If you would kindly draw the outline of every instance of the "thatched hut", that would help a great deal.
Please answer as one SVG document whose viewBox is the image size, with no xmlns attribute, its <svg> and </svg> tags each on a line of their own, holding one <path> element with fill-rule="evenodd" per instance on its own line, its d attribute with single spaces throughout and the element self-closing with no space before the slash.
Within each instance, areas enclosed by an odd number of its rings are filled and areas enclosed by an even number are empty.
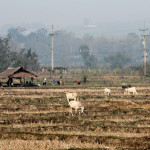
<svg viewBox="0 0 150 150">
<path fill-rule="evenodd" d="M 33 85 L 33 80 L 38 76 L 36 75 L 35 74 L 30 72 L 30 71 L 25 70 L 23 67 L 14 68 L 10 67 L 12 68 L 8 68 L 4 71 L 0 73 L 0 79 L 6 80 L 7 79 L 8 79 L 7 84 L 9 86 L 13 85 L 14 86 L 27 85 L 26 79 L 29 79 L 30 77 L 30 85 Z M 20 79 L 20 83 L 16 84 L 13 83 L 13 79 Z"/>
</svg>

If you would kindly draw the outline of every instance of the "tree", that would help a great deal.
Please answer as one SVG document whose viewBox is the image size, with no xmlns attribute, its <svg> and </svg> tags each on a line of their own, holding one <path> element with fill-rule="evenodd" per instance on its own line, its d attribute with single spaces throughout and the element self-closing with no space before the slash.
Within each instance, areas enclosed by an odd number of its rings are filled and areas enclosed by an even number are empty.
<svg viewBox="0 0 150 150">
<path fill-rule="evenodd" d="M 143 56 L 143 47 L 141 39 L 135 34 L 137 33 L 129 33 L 128 35 L 120 37 L 111 37 L 103 36 L 97 37 L 95 36 L 93 37 L 87 34 L 84 36 L 80 38 L 75 36 L 76 35 L 71 32 L 61 31 L 54 31 L 58 33 L 57 34 L 54 39 L 54 64 L 58 66 L 67 65 L 76 65 L 78 66 L 81 60 L 80 57 L 81 55 L 83 63 L 85 67 L 89 67 L 89 58 L 92 55 L 96 57 L 97 61 L 100 65 L 105 67 L 106 63 L 106 61 L 104 61 L 104 57 L 107 57 L 118 51 L 122 53 L 126 53 L 131 55 L 132 56 L 132 60 L 130 61 L 130 65 L 143 63 L 143 60 L 141 56 Z M 32 32 L 29 31 L 23 28 L 17 28 L 15 29 L 10 29 L 8 33 L 11 34 L 13 44 L 11 45 L 11 49 L 14 51 L 19 52 L 23 47 L 26 49 L 32 49 L 32 52 L 35 52 L 39 57 L 39 61 L 40 61 L 42 65 L 49 65 L 51 61 L 51 39 L 49 35 L 49 31 L 45 29 L 40 29 L 36 31 Z M 150 49 L 150 41 L 148 38 L 147 41 L 147 49 Z M 147 50 L 148 57 L 150 55 L 150 51 Z M 80 52 L 77 50 L 79 48 Z M 84 63 L 88 61 L 88 63 Z M 88 48 L 90 47 L 91 49 Z"/>
<path fill-rule="evenodd" d="M 89 47 L 86 45 L 81 45 L 79 49 L 81 57 L 82 57 L 83 61 L 85 66 L 91 69 L 98 67 L 97 66 L 97 60 L 95 56 L 94 55 L 90 55 L 89 51 Z"/>
<path fill-rule="evenodd" d="M 39 69 L 39 65 L 38 58 L 37 54 L 30 49 L 26 50 L 27 49 L 22 49 L 17 55 L 15 63 L 13 66 L 16 67 L 20 66 L 24 67 L 24 68 L 29 70 L 32 71 L 38 71 Z"/>
<path fill-rule="evenodd" d="M 105 61 L 110 64 L 111 69 L 119 68 L 123 68 L 125 65 L 129 64 L 131 60 L 130 57 L 120 52 L 115 52 L 117 53 L 112 54 L 107 57 L 104 58 Z"/>
<path fill-rule="evenodd" d="M 84 74 L 83 77 L 83 83 L 86 83 L 87 81 L 87 75 Z"/>
<path fill-rule="evenodd" d="M 97 66 L 97 59 L 94 55 L 90 55 L 92 56 L 89 56 L 86 62 L 86 66 L 87 66 L 91 69 L 98 67 Z"/>
<path fill-rule="evenodd" d="M 52 70 L 53 72 L 52 67 L 48 67 L 48 72 L 50 72 L 50 77 L 51 79 L 52 72 Z"/>
<path fill-rule="evenodd" d="M 86 45 L 81 45 L 79 48 L 80 54 L 84 61 L 85 63 L 86 59 L 88 59 L 89 55 L 90 57 L 89 51 L 89 47 Z"/>
<path fill-rule="evenodd" d="M 27 49 L 22 49 L 21 51 L 17 53 L 17 52 L 10 51 L 10 48 L 12 43 L 10 41 L 10 37 L 9 35 L 5 38 L 0 38 L 0 71 L 2 71 L 8 68 L 9 67 L 19 67 L 21 66 L 25 68 L 26 69 L 33 71 L 37 71 L 39 68 L 38 57 L 36 53 L 31 51 L 31 49 L 25 50 Z"/>
<path fill-rule="evenodd" d="M 0 71 L 2 71 L 6 69 L 11 66 L 13 65 L 11 64 L 13 64 L 15 60 L 14 58 L 16 58 L 16 54 L 15 52 L 11 52 L 10 49 L 10 42 L 9 44 L 10 37 L 8 36 L 5 38 L 0 38 Z"/>
</svg>

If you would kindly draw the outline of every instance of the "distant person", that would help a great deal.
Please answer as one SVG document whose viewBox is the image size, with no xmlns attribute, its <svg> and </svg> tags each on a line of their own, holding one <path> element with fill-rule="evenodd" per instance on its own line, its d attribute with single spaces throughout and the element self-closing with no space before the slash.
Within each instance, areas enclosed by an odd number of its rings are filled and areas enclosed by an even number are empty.
<svg viewBox="0 0 150 150">
<path fill-rule="evenodd" d="M 2 82 L 0 82 L 0 87 L 4 87 L 2 85 Z"/>
<path fill-rule="evenodd" d="M 13 79 L 11 78 L 9 78 L 7 82 L 7 86 L 9 86 L 9 87 L 13 85 Z"/>
<path fill-rule="evenodd" d="M 46 78 L 44 78 L 43 83 L 43 85 L 47 86 L 46 85 Z"/>
<path fill-rule="evenodd" d="M 29 82 L 29 86 L 32 86 L 33 84 L 30 80 Z"/>
<path fill-rule="evenodd" d="M 80 85 L 81 83 L 81 81 L 77 81 L 77 85 Z"/>
<path fill-rule="evenodd" d="M 53 80 L 54 85 L 55 84 L 55 80 Z"/>
<path fill-rule="evenodd" d="M 26 86 L 30 85 L 29 84 L 28 80 L 27 82 L 26 80 Z"/>
<path fill-rule="evenodd" d="M 60 85 L 62 83 L 59 81 L 57 81 L 57 85 Z"/>
</svg>

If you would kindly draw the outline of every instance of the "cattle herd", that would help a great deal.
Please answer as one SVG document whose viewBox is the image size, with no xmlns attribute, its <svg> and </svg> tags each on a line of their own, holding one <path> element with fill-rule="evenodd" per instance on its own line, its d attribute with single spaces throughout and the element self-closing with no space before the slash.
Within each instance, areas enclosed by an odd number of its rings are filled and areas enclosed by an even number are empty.
<svg viewBox="0 0 150 150">
<path fill-rule="evenodd" d="M 73 109 L 75 109 L 75 112 L 76 114 L 79 109 L 79 115 L 80 113 L 80 109 L 82 114 L 84 110 L 84 108 L 81 103 L 80 101 L 79 103 L 78 94 L 76 92 L 72 93 L 68 92 L 65 92 L 68 103 L 70 107 L 70 111 L 73 116 Z"/>
<path fill-rule="evenodd" d="M 37 149 L 43 150 L 54 149 L 82 148 L 121 149 L 121 148 L 128 149 L 149 148 L 150 132 L 150 116 L 149 118 L 150 110 L 150 91 L 148 82 L 138 84 L 128 81 L 131 85 L 119 81 L 115 86 L 107 84 L 98 86 L 93 85 L 90 87 L 88 83 L 84 86 L 80 86 L 76 85 L 71 88 L 67 86 L 59 86 L 59 88 L 41 88 L 0 88 L 0 150 L 13 150 L 20 149 L 18 150 Z M 17 148 L 13 148 L 13 145 L 17 146 Z M 24 146 L 27 148 L 20 148 Z"/>
<path fill-rule="evenodd" d="M 66 97 L 68 102 L 68 104 L 70 107 L 70 111 L 73 116 L 73 109 L 75 109 L 75 113 L 77 113 L 78 110 L 80 115 L 80 111 L 82 114 L 84 110 L 84 108 L 79 100 L 78 95 L 76 92 L 71 92 L 73 93 L 67 92 L 65 92 Z M 124 95 L 129 95 L 131 94 L 136 95 L 138 94 L 136 88 L 131 86 L 132 85 L 129 85 L 125 83 L 122 84 L 122 89 L 124 93 Z M 104 93 L 106 96 L 110 96 L 111 95 L 111 91 L 110 89 L 105 87 L 104 89 Z"/>
</svg>

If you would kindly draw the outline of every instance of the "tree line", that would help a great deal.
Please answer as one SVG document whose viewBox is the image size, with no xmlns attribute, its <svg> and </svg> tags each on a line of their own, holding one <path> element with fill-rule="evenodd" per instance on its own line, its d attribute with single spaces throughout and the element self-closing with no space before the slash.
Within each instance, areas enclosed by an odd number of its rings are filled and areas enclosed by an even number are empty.
<svg viewBox="0 0 150 150">
<path fill-rule="evenodd" d="M 12 45 L 10 36 L 9 35 L 6 37 L 0 37 L 0 72 L 3 71 L 9 67 L 23 67 L 28 70 L 32 71 L 36 71 L 38 70 L 40 65 L 38 61 L 38 55 L 30 49 L 20 49 L 20 51 L 16 52 L 17 51 L 12 51 L 11 48 Z"/>
<path fill-rule="evenodd" d="M 55 31 L 54 44 L 54 66 L 82 66 L 93 69 L 98 67 L 107 69 L 124 68 L 131 66 L 141 65 L 143 62 L 143 47 L 141 38 L 135 33 L 130 33 L 124 36 L 120 37 L 110 37 L 104 36 L 94 37 L 87 34 L 82 37 L 77 37 L 74 33 L 63 31 Z M 28 50 L 32 48 L 32 52 L 36 53 L 38 56 L 40 64 L 48 66 L 52 65 L 51 64 L 51 39 L 50 32 L 44 28 L 36 31 L 25 34 L 27 30 L 23 28 L 12 28 L 7 32 L 11 37 L 11 42 L 12 44 L 10 49 L 12 49 L 18 52 L 20 48 L 24 48 Z M 147 42 L 147 52 L 149 57 L 150 51 L 150 39 Z"/>
</svg>

